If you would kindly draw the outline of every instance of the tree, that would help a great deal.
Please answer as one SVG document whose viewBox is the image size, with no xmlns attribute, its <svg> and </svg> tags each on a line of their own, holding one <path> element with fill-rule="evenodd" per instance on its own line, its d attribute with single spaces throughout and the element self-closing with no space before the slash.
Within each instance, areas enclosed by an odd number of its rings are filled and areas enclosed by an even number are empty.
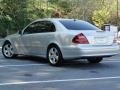
<svg viewBox="0 0 120 90">
<path fill-rule="evenodd" d="M 4 33 L 9 30 L 10 33 L 18 31 L 18 30 L 22 30 L 27 24 L 34 20 L 41 18 L 50 18 L 53 14 L 53 13 L 57 11 L 58 13 L 62 14 L 62 17 L 67 18 L 73 18 L 82 19 L 90 22 L 98 26 L 99 27 L 101 27 L 104 23 L 108 23 L 108 22 L 116 25 L 116 22 L 118 18 L 116 16 L 116 1 L 114 0 L 66 0 L 68 1 L 64 0 L 0 0 L 0 33 Z"/>
<path fill-rule="evenodd" d="M 2 0 L 0 3 L 2 4 L 0 5 L 4 8 L 1 8 L 1 12 L 2 10 L 1 15 L 0 22 L 1 20 L 0 24 L 1 23 L 3 27 L 2 29 L 7 30 L 11 31 L 10 32 L 19 30 L 19 29 L 23 28 L 24 25 L 26 21 L 25 18 L 27 14 L 26 11 L 26 1 L 24 0 L 20 1 L 16 0 Z"/>
<path fill-rule="evenodd" d="M 101 28 L 106 22 L 107 24 L 108 19 L 109 21 L 110 16 L 110 12 L 108 8 L 104 7 L 103 7 L 99 10 L 95 10 L 93 13 L 92 20 L 95 25 Z"/>
</svg>

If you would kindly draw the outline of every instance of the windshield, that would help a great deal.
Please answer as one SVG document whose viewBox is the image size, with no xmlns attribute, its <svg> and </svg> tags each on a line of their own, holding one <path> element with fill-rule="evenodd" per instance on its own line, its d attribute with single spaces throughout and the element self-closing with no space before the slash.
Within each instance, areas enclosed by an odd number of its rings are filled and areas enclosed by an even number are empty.
<svg viewBox="0 0 120 90">
<path fill-rule="evenodd" d="M 65 27 L 69 30 L 97 30 L 99 29 L 95 26 L 87 22 L 79 20 L 60 20 L 60 24 L 61 22 L 64 26 Z"/>
</svg>

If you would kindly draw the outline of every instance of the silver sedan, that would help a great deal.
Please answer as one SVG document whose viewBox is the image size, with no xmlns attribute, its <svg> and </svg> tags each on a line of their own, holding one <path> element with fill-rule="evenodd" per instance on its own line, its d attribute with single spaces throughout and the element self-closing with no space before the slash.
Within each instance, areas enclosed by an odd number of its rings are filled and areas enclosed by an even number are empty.
<svg viewBox="0 0 120 90">
<path fill-rule="evenodd" d="M 114 34 L 111 32 L 107 31 L 103 31 L 99 29 L 95 26 L 87 22 L 81 20 L 73 19 L 56 19 L 52 18 L 54 19 L 40 19 L 35 21 L 31 23 L 22 30 L 17 33 L 6 37 L 3 43 L 2 50 L 3 55 L 7 58 L 12 58 L 18 55 L 30 55 L 43 57 L 48 59 L 51 65 L 60 65 L 63 61 L 64 60 L 76 59 L 85 58 L 91 63 L 99 63 L 103 58 L 104 57 L 109 57 L 118 54 L 119 48 L 115 41 Z"/>
</svg>

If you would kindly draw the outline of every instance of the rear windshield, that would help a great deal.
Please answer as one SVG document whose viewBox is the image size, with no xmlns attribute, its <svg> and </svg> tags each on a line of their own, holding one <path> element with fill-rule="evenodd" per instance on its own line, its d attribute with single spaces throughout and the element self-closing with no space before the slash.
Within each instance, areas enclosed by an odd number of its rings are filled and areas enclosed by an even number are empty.
<svg viewBox="0 0 120 90">
<path fill-rule="evenodd" d="M 97 30 L 99 29 L 95 26 L 87 22 L 79 20 L 60 20 L 60 24 L 61 22 L 64 26 L 65 27 L 70 30 Z"/>
</svg>

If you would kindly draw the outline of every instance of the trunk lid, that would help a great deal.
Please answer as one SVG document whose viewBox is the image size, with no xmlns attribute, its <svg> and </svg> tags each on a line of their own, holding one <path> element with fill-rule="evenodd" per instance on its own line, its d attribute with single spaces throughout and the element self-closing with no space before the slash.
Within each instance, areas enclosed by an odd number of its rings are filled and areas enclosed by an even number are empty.
<svg viewBox="0 0 120 90">
<path fill-rule="evenodd" d="M 85 31 L 81 30 L 79 31 L 73 30 L 72 29 L 70 33 L 74 35 L 80 34 L 81 33 L 85 35 L 85 36 L 88 40 L 90 45 L 112 45 L 114 40 L 114 34 L 111 32 L 107 31 L 93 30 L 83 30 Z"/>
</svg>

